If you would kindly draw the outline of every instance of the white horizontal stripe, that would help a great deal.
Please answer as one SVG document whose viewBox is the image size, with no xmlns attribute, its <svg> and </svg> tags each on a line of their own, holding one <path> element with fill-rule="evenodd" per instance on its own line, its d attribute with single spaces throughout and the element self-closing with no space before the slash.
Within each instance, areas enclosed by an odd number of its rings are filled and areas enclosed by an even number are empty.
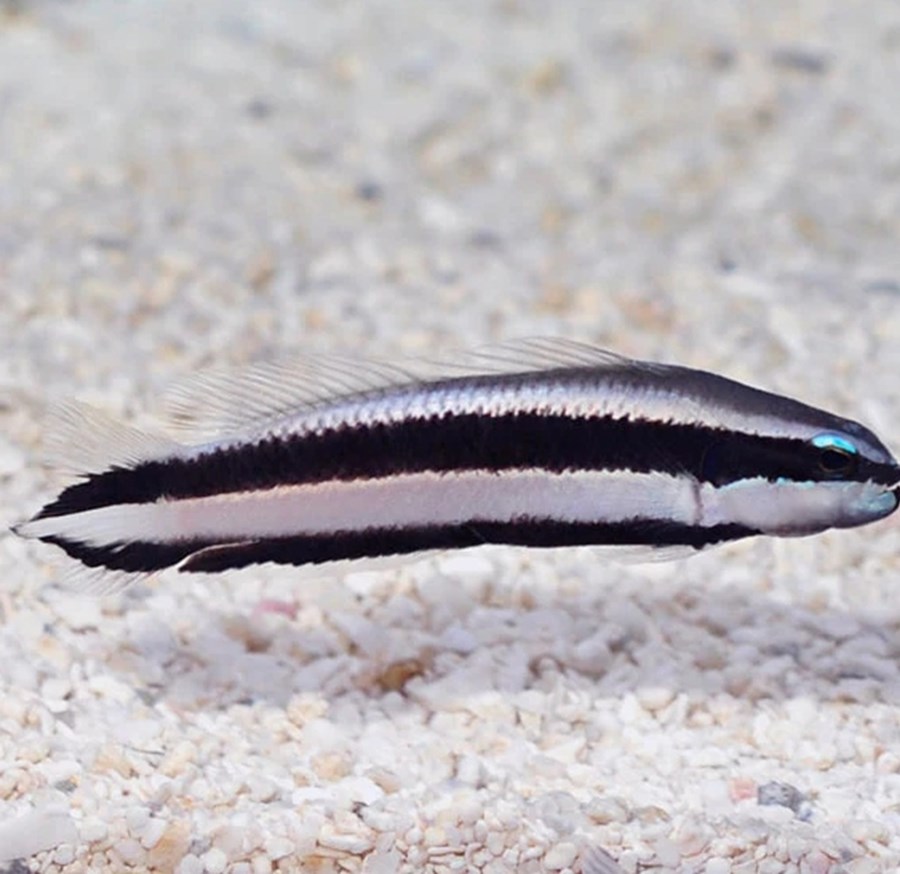
<svg viewBox="0 0 900 874">
<path fill-rule="evenodd" d="M 788 480 L 772 482 L 763 477 L 738 481 L 718 488 L 706 483 L 701 486 L 702 524 L 709 526 L 719 524 L 736 523 L 770 534 L 785 536 L 809 534 L 831 527 L 848 527 L 864 524 L 892 512 L 896 505 L 895 497 L 880 485 L 869 482 L 795 482 Z"/>
<path fill-rule="evenodd" d="M 515 385 L 475 385 L 399 387 L 365 397 L 337 401 L 287 416 L 266 428 L 264 433 L 279 434 L 318 432 L 348 426 L 397 423 L 411 419 L 452 414 L 498 416 L 533 412 L 550 416 L 562 416 L 576 419 L 609 416 L 615 419 L 637 419 L 659 423 L 661 428 L 669 424 L 696 425 L 775 437 L 808 439 L 836 425 L 804 420 L 813 412 L 799 403 L 797 416 L 748 409 L 752 398 L 759 407 L 758 391 L 745 386 L 738 387 L 746 394 L 744 407 L 726 405 L 692 393 L 676 385 L 638 385 L 600 376 L 596 382 L 582 381 L 555 382 L 551 379 L 535 379 Z M 794 405 L 794 401 L 770 395 L 772 408 L 778 404 Z"/>
<path fill-rule="evenodd" d="M 117 505 L 27 523 L 26 535 L 41 537 L 58 536 L 96 546 L 135 541 L 168 542 L 179 539 L 234 540 L 325 533 L 337 530 L 452 524 L 475 520 L 508 522 L 524 516 L 573 522 L 618 522 L 638 516 L 690 524 L 698 522 L 697 485 L 688 478 L 659 473 L 635 473 L 627 471 L 581 471 L 556 474 L 534 469 L 496 473 L 471 471 L 445 474 L 428 472 L 374 480 L 339 481 L 146 504 Z"/>
</svg>

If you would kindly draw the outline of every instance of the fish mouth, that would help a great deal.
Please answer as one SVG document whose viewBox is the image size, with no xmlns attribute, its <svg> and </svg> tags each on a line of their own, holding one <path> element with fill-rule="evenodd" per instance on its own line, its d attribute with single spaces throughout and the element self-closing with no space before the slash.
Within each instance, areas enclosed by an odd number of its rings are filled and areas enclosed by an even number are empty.
<svg viewBox="0 0 900 874">
<path fill-rule="evenodd" d="M 894 476 L 890 482 L 870 480 L 866 494 L 860 495 L 860 500 L 857 507 L 864 515 L 868 515 L 870 522 L 892 515 L 900 506 L 900 480 L 896 470 Z"/>
<path fill-rule="evenodd" d="M 883 476 L 873 477 L 874 481 L 881 484 L 886 490 L 890 492 L 900 501 L 900 465 L 893 463 Z"/>
<path fill-rule="evenodd" d="M 889 511 L 886 515 L 889 515 L 897 510 L 898 506 L 900 506 L 900 481 L 888 489 L 888 493 L 891 494 L 894 499 L 894 509 Z"/>
</svg>

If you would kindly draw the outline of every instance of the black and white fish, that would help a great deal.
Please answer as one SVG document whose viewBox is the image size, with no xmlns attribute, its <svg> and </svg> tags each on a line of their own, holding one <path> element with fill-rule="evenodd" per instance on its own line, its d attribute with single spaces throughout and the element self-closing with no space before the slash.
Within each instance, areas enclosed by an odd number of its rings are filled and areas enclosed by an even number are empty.
<svg viewBox="0 0 900 874">
<path fill-rule="evenodd" d="M 869 523 L 895 511 L 900 493 L 900 467 L 876 436 L 858 423 L 710 373 L 678 366 L 639 362 L 572 342 L 533 340 L 477 351 L 447 366 L 394 365 L 338 359 L 257 365 L 238 375 L 213 374 L 198 378 L 176 398 L 172 411 L 177 420 L 195 427 L 195 436 L 185 443 L 122 426 L 93 411 L 70 407 L 57 437 L 84 475 L 16 531 L 58 546 L 86 566 L 137 575 L 175 566 L 183 572 L 213 572 L 265 562 L 301 565 L 498 543 L 537 547 L 593 544 L 701 548 L 754 535 L 803 535 Z"/>
</svg>

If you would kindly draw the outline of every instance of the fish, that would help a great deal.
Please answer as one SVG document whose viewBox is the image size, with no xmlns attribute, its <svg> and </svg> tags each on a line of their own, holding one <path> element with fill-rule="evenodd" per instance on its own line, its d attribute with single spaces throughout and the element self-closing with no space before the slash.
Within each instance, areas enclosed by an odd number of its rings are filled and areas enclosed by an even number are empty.
<svg viewBox="0 0 900 874">
<path fill-rule="evenodd" d="M 304 566 L 497 544 L 525 547 L 601 546 L 655 553 L 688 553 L 756 535 L 799 536 L 867 524 L 895 512 L 900 498 L 900 468 L 888 449 L 867 427 L 848 419 L 717 374 L 673 364 L 639 361 L 571 340 L 538 338 L 461 353 L 445 361 L 373 362 L 343 357 L 301 358 L 258 363 L 242 370 L 203 373 L 174 391 L 166 404 L 171 433 L 140 430 L 81 405 L 65 407 L 52 430 L 69 463 L 81 476 L 14 531 L 57 547 L 84 566 L 117 575 L 124 583 L 171 567 L 182 573 L 214 573 L 264 563 Z"/>
</svg>

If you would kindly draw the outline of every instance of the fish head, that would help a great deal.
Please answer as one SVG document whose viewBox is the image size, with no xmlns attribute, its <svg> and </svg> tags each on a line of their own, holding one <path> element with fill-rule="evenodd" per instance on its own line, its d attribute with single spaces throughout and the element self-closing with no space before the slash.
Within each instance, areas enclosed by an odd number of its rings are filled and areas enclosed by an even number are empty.
<svg viewBox="0 0 900 874">
<path fill-rule="evenodd" d="M 883 518 L 896 510 L 900 501 L 900 467 L 889 451 L 873 433 L 857 422 L 847 422 L 843 431 L 828 430 L 815 435 L 809 442 L 812 448 L 810 455 L 817 468 L 812 478 L 807 481 L 809 490 L 827 491 L 830 496 L 830 527 L 844 528 L 865 524 Z"/>
<path fill-rule="evenodd" d="M 729 435 L 712 444 L 704 456 L 702 473 L 705 515 L 713 520 L 740 523 L 766 534 L 785 536 L 799 536 L 817 533 L 830 528 L 847 528 L 863 525 L 888 516 L 896 510 L 900 501 L 900 467 L 889 451 L 872 432 L 855 422 L 829 417 L 828 428 L 806 427 L 785 435 Z"/>
</svg>

